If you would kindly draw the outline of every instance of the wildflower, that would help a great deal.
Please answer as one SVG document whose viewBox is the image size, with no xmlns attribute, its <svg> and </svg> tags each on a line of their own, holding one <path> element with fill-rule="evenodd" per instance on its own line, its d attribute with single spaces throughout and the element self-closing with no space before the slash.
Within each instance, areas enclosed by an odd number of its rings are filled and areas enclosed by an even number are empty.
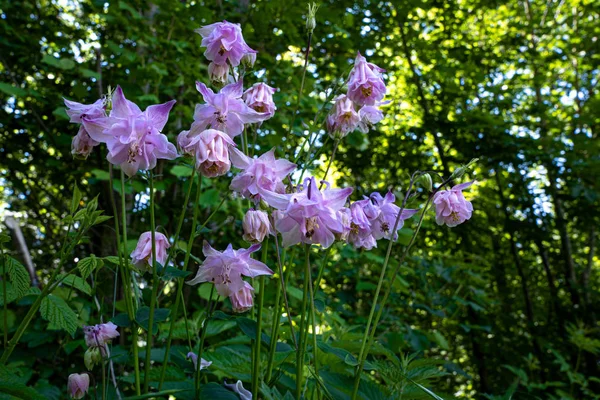
<svg viewBox="0 0 600 400">
<path fill-rule="evenodd" d="M 271 118 L 274 114 L 277 108 L 273 100 L 273 95 L 277 90 L 264 83 L 257 83 L 245 91 L 242 97 L 245 103 L 252 109 L 260 113 L 267 113 L 267 119 Z"/>
<path fill-rule="evenodd" d="M 247 53 L 242 57 L 241 62 L 245 67 L 250 68 L 254 67 L 257 57 L 256 52 L 250 52 L 248 53 Z"/>
<path fill-rule="evenodd" d="M 66 113 L 70 118 L 70 122 L 82 124 L 82 117 L 91 118 L 95 118 L 102 117 L 106 116 L 105 108 L 103 99 L 98 100 L 92 104 L 82 104 L 77 102 L 64 99 L 64 102 L 67 108 Z"/>
<path fill-rule="evenodd" d="M 382 238 L 397 240 L 397 232 L 392 232 L 394 226 L 399 212 L 400 208 L 394 204 L 396 198 L 390 190 L 384 198 L 378 192 L 372 193 L 369 197 L 371 204 L 366 210 L 366 214 L 370 221 L 372 234 L 376 241 Z M 419 210 L 413 209 L 403 209 L 397 226 L 397 230 L 401 229 L 405 220 L 413 216 Z"/>
<path fill-rule="evenodd" d="M 264 263 L 251 258 L 250 254 L 259 250 L 261 246 L 256 244 L 247 249 L 233 250 L 231 244 L 222 252 L 218 251 L 213 248 L 205 241 L 203 247 L 203 253 L 206 257 L 199 269 L 195 277 L 186 283 L 193 285 L 204 282 L 210 282 L 214 283 L 218 294 L 225 296 L 229 296 L 233 293 L 237 293 L 244 288 L 244 282 L 242 276 L 253 277 L 264 275 L 272 275 L 273 271 L 267 267 Z"/>
<path fill-rule="evenodd" d="M 229 384 L 226 382 L 224 382 L 224 386 L 229 389 L 230 389 L 239 395 L 240 399 L 241 400 L 252 400 L 252 393 L 243 387 L 243 384 L 241 380 L 239 380 L 234 384 Z"/>
<path fill-rule="evenodd" d="M 269 118 L 268 113 L 260 113 L 247 106 L 241 98 L 243 93 L 243 83 L 241 79 L 238 82 L 230 84 L 224 87 L 216 94 L 202 83 L 196 82 L 196 89 L 201 93 L 206 104 L 198 104 L 195 110 L 192 130 L 196 130 L 201 131 L 208 128 L 216 129 L 226 133 L 232 138 L 241 134 L 244 128 L 244 124 L 254 123 L 263 121 Z"/>
<path fill-rule="evenodd" d="M 331 189 L 329 183 L 325 181 L 326 187 L 322 192 L 319 188 L 314 177 L 304 179 L 304 184 L 298 188 L 298 192 L 289 195 L 266 192 L 263 195 L 268 204 L 284 212 L 284 217 L 277 222 L 275 227 L 282 235 L 284 248 L 301 242 L 311 244 L 319 244 L 326 249 L 335 241 L 335 234 L 341 234 L 345 231 L 342 222 L 338 219 L 337 212 L 342 209 L 348 197 L 352 192 L 353 188 L 337 189 Z"/>
<path fill-rule="evenodd" d="M 352 244 L 356 248 L 364 248 L 368 250 L 378 246 L 373 236 L 371 228 L 371 224 L 365 212 L 365 208 L 370 202 L 369 198 L 359 201 L 353 202 L 350 207 L 351 220 L 350 227 L 350 231 L 348 235 L 348 242 Z"/>
<path fill-rule="evenodd" d="M 268 215 L 264 211 L 251 209 L 252 210 L 247 211 L 243 220 L 243 239 L 251 243 L 261 243 L 267 235 L 271 234 L 271 226 Z"/>
<path fill-rule="evenodd" d="M 340 95 L 335 99 L 335 103 L 331 114 L 327 118 L 327 130 L 330 136 L 334 138 L 338 136 L 343 138 L 353 131 L 358 127 L 361 120 L 359 114 L 356 112 L 354 103 L 345 95 Z"/>
<path fill-rule="evenodd" d="M 344 207 L 337 212 L 337 219 L 341 222 L 343 229 L 341 233 L 335 234 L 336 239 L 342 241 L 347 241 L 350 233 L 351 227 L 351 222 L 352 218 L 350 208 Z"/>
<path fill-rule="evenodd" d="M 358 113 L 360 120 L 358 124 L 358 129 L 364 133 L 368 133 L 371 127 L 379 122 L 383 119 L 383 114 L 381 110 L 375 106 L 366 105 L 361 108 Z"/>
<path fill-rule="evenodd" d="M 152 257 L 152 233 L 148 231 L 141 234 L 136 247 L 131 254 L 131 260 L 133 265 L 138 268 L 151 270 L 153 266 Z M 155 250 L 157 262 L 164 266 L 167 260 L 167 249 L 171 246 L 166 236 L 163 233 L 155 232 Z"/>
<path fill-rule="evenodd" d="M 253 307 L 253 297 L 254 289 L 248 282 L 244 281 L 243 288 L 237 292 L 231 294 L 229 297 L 231 301 L 233 311 L 237 313 L 241 313 L 245 312 L 249 310 Z"/>
<path fill-rule="evenodd" d="M 81 126 L 76 136 L 73 137 L 71 145 L 72 150 L 71 151 L 72 155 L 76 158 L 87 159 L 87 158 L 95 146 L 96 146 L 100 143 L 91 138 L 87 132 L 85 127 Z"/>
<path fill-rule="evenodd" d="M 110 343 L 110 341 L 120 335 L 117 330 L 117 326 L 111 322 L 90 326 L 84 326 L 83 328 L 85 339 L 86 345 L 91 348 L 98 348 L 104 352 L 106 344 Z"/>
<path fill-rule="evenodd" d="M 355 64 L 349 75 L 347 97 L 359 106 L 370 105 L 374 105 L 382 100 L 386 92 L 386 87 L 381 74 L 384 70 L 373 64 L 367 62 L 365 58 L 359 52 L 356 57 Z"/>
<path fill-rule="evenodd" d="M 251 158 L 245 155 L 239 149 L 231 148 L 231 161 L 234 166 L 242 170 L 231 182 L 230 189 L 240 194 L 248 199 L 253 199 L 258 203 L 263 198 L 262 194 L 266 192 L 285 193 L 285 186 L 282 180 L 295 169 L 297 165 L 285 159 L 276 159 L 274 155 L 274 148 L 257 158 Z"/>
<path fill-rule="evenodd" d="M 68 381 L 68 390 L 70 393 L 70 397 L 74 399 L 79 399 L 83 398 L 88 391 L 89 387 L 89 381 L 90 381 L 88 373 L 78 374 L 69 374 Z"/>
<path fill-rule="evenodd" d="M 229 66 L 226 64 L 216 64 L 213 62 L 211 62 L 208 67 L 208 72 L 211 83 L 215 86 L 222 86 L 228 82 L 229 76 Z"/>
<path fill-rule="evenodd" d="M 192 131 L 183 131 L 178 137 L 178 145 L 185 154 L 194 155 L 196 162 L 196 169 L 203 175 L 207 177 L 214 177 L 223 175 L 228 172 L 231 166 L 229 158 L 229 146 L 236 146 L 231 138 L 222 132 L 214 129 L 208 129 L 196 134 Z"/>
<path fill-rule="evenodd" d="M 192 360 L 194 366 L 194 370 L 197 370 L 198 366 L 198 355 L 192 352 L 187 353 L 187 358 Z M 208 361 L 202 358 L 201 359 L 200 366 L 200 370 L 208 368 L 212 363 L 212 361 Z"/>
<path fill-rule="evenodd" d="M 453 227 L 458 225 L 471 218 L 473 209 L 472 203 L 464 198 L 462 191 L 472 185 L 474 181 L 457 185 L 448 190 L 439 191 L 434 195 L 433 202 L 435 206 L 436 216 L 436 221 L 439 226 L 445 224 L 449 227 Z"/>
<path fill-rule="evenodd" d="M 248 53 L 256 53 L 256 51 L 251 49 L 244 40 L 240 25 L 225 21 L 204 26 L 194 31 L 202 36 L 201 46 L 207 48 L 204 54 L 207 59 L 219 65 L 224 65 L 229 64 L 235 67 L 239 65 L 244 55 Z"/>
</svg>

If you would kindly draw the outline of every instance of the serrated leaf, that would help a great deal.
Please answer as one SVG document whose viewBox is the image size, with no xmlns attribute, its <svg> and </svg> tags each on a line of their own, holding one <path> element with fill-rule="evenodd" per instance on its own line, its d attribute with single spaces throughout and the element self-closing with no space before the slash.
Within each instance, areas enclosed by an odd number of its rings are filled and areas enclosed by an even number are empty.
<svg viewBox="0 0 600 400">
<path fill-rule="evenodd" d="M 18 299 L 22 297 L 26 294 L 30 287 L 30 277 L 27 271 L 23 265 L 15 259 L 9 256 L 5 256 L 6 270 L 7 274 L 8 272 L 9 281 L 12 285 L 12 289 L 15 295 L 15 299 Z"/>
<path fill-rule="evenodd" d="M 104 260 L 115 265 L 119 265 L 120 264 L 120 260 L 118 256 L 105 256 L 107 257 L 103 257 L 103 261 Z"/>
<path fill-rule="evenodd" d="M 80 260 L 77 265 L 77 267 L 81 275 L 84 280 L 88 278 L 97 268 L 102 268 L 103 264 L 102 260 L 97 258 L 94 254 L 90 256 Z"/>
<path fill-rule="evenodd" d="M 149 324 L 150 308 L 146 306 L 140 308 L 137 312 L 135 317 L 136 321 L 140 326 L 146 330 L 149 328 Z M 171 309 L 158 308 L 154 310 L 153 332 L 157 332 L 157 324 L 166 320 L 170 313 Z"/>
<path fill-rule="evenodd" d="M 75 313 L 62 298 L 50 294 L 41 301 L 40 312 L 42 317 L 50 323 L 49 329 L 64 329 L 73 336 L 78 327 L 77 316 Z"/>
<path fill-rule="evenodd" d="M 88 295 L 91 295 L 92 291 L 91 287 L 85 280 L 78 276 L 72 274 L 68 274 L 62 281 L 62 283 L 77 289 L 82 292 Z"/>
<path fill-rule="evenodd" d="M 72 199 L 71 204 L 71 214 L 74 214 L 77 210 L 79 206 L 82 196 L 82 195 L 77 185 L 75 183 L 74 187 Z"/>
</svg>

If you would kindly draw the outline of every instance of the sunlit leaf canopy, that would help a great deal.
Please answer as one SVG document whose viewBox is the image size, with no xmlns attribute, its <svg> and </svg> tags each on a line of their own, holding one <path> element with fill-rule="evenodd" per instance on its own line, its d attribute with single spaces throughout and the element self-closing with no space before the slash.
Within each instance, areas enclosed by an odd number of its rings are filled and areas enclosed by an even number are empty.
<svg viewBox="0 0 600 400">
<path fill-rule="evenodd" d="M 318 11 L 304 94 L 294 117 L 306 46 L 305 3 L 277 1 L 187 2 L 127 1 L 0 1 L 0 99 L 3 111 L 0 115 L 0 219 L 15 218 L 19 223 L 36 269 L 41 278 L 51 270 L 65 230 L 61 221 L 68 211 L 73 184 L 78 184 L 87 200 L 100 193 L 99 206 L 110 214 L 108 172 L 104 148 L 98 147 L 86 162 L 72 159 L 70 145 L 77 128 L 68 122 L 62 97 L 89 104 L 118 85 L 142 108 L 172 99 L 178 100 L 164 131 L 173 143 L 177 134 L 191 125 L 195 103 L 202 102 L 194 81 L 208 82 L 207 63 L 194 28 L 224 19 L 241 24 L 246 42 L 259 52 L 255 68 L 245 76 L 245 87 L 260 81 L 278 88 L 276 116 L 257 129 L 256 155 L 274 147 L 293 158 L 306 135 L 317 136 L 314 175 L 322 176 L 334 144 L 323 135 L 323 118 L 331 106 L 326 100 L 344 81 L 358 51 L 385 70 L 388 93 L 384 121 L 368 134 L 354 132 L 341 142 L 329 176 L 336 186 L 355 186 L 353 201 L 373 191 L 403 193 L 414 170 L 430 170 L 445 176 L 474 157 L 480 160 L 467 178 L 479 181 L 466 194 L 476 207 L 472 220 L 454 229 L 437 226 L 431 216 L 426 219 L 416 245 L 395 284 L 378 336 L 379 372 L 373 380 L 407 386 L 406 393 L 424 395 L 383 360 L 387 351 L 403 358 L 408 352 L 438 363 L 430 379 L 422 379 L 432 390 L 462 398 L 499 398 L 511 391 L 550 398 L 599 398 L 597 353 L 600 264 L 596 249 L 599 222 L 600 130 L 599 62 L 600 6 L 597 1 L 564 0 L 484 1 L 325 1 Z M 318 330 L 336 339 L 337 346 L 354 353 L 368 312 L 384 255 L 384 246 L 369 253 L 337 245 L 328 256 L 320 300 L 325 311 Z M 158 167 L 158 224 L 163 232 L 172 232 L 189 180 L 183 163 L 161 163 Z M 217 247 L 242 246 L 240 221 L 246 206 L 237 199 L 227 199 L 203 234 Z M 36 385 L 62 387 L 67 373 L 53 368 L 56 340 L 67 340 L 63 332 L 49 332 L 50 339 L 30 338 L 37 352 L 23 355 L 34 365 Z M 145 182 L 138 177 L 128 183 L 129 228 L 133 239 L 148 226 L 148 200 Z M 86 245 L 77 249 L 78 257 L 115 255 L 113 229 L 108 223 L 94 228 Z M 202 221 L 226 195 L 232 174 L 221 179 L 203 180 Z M 112 273 L 99 274 L 98 292 L 110 302 Z M 79 299 L 78 320 L 90 318 L 91 304 Z M 342 373 L 346 363 L 330 353 L 332 374 Z M 216 334 L 224 341 L 236 337 L 232 324 Z M 425 192 L 408 203 L 412 208 L 423 204 Z M 39 335 L 46 325 L 40 319 L 31 335 Z M 71 351 L 57 354 L 62 363 L 69 363 Z M 191 305 L 204 300 L 190 290 Z M 8 251 L 21 258 L 18 245 Z M 201 256 L 199 240 L 194 254 Z"/>
</svg>

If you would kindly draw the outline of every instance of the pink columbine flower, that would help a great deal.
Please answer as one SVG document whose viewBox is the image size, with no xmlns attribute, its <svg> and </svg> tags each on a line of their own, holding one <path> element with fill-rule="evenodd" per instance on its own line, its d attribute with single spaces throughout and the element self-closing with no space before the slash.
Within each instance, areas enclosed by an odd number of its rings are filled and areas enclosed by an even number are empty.
<svg viewBox="0 0 600 400">
<path fill-rule="evenodd" d="M 241 98 L 243 94 L 243 83 L 241 79 L 238 82 L 230 84 L 224 87 L 216 94 L 202 83 L 196 82 L 196 89 L 201 93 L 206 104 L 200 104 L 196 105 L 192 130 L 202 131 L 208 128 L 216 129 L 225 132 L 232 138 L 241 134 L 244 128 L 244 124 L 254 123 L 263 121 L 270 117 L 267 113 L 260 113 L 248 107 Z"/>
<path fill-rule="evenodd" d="M 244 234 L 243 235 L 243 239 L 251 243 L 262 243 L 264 239 L 267 235 L 272 234 L 271 226 L 268 215 L 265 211 L 250 209 L 252 210 L 247 211 L 242 222 Z"/>
<path fill-rule="evenodd" d="M 257 158 L 251 158 L 245 155 L 238 149 L 232 147 L 230 155 L 233 166 L 242 170 L 231 182 L 230 189 L 240 194 L 246 198 L 255 200 L 258 204 L 263 197 L 262 194 L 266 192 L 285 193 L 285 186 L 282 180 L 295 169 L 297 165 L 285 159 L 276 159 L 274 155 L 274 148 Z"/>
<path fill-rule="evenodd" d="M 102 356 L 107 356 L 106 345 L 113 339 L 121 335 L 117 330 L 117 326 L 111 322 L 90 326 L 84 326 L 83 328 L 86 345 L 90 348 L 98 348 Z"/>
<path fill-rule="evenodd" d="M 87 373 L 78 374 L 74 373 L 69 375 L 68 380 L 68 390 L 72 399 L 80 399 L 84 397 L 88 391 L 89 387 L 90 379 Z"/>
<path fill-rule="evenodd" d="M 198 356 L 197 354 L 192 352 L 188 352 L 187 357 L 188 358 L 192 360 L 194 366 L 194 370 L 197 370 L 198 366 Z M 200 370 L 208 368 L 212 363 L 212 361 L 208 361 L 202 358 L 201 359 L 200 366 Z"/>
<path fill-rule="evenodd" d="M 153 265 L 152 260 L 152 235 L 150 231 L 148 231 L 141 234 L 135 249 L 131 254 L 131 260 L 133 265 L 138 268 L 141 269 L 151 270 Z M 155 232 L 155 250 L 157 262 L 164 266 L 164 265 L 167 260 L 167 249 L 171 246 L 166 236 L 163 233 Z"/>
<path fill-rule="evenodd" d="M 327 118 L 327 131 L 332 138 L 339 137 L 343 138 L 353 131 L 358 127 L 361 120 L 353 102 L 345 95 L 340 95 L 335 99 L 335 103 L 332 111 Z"/>
<path fill-rule="evenodd" d="M 237 313 L 241 313 L 245 312 L 249 310 L 253 307 L 253 297 L 254 289 L 248 282 L 244 281 L 242 289 L 237 292 L 233 293 L 229 296 L 232 306 L 233 311 Z"/>
<path fill-rule="evenodd" d="M 119 165 L 125 174 L 132 177 L 139 169 L 146 170 L 153 169 L 156 165 L 158 159 L 166 159 L 171 160 L 177 157 L 176 149 L 161 132 L 167 122 L 169 113 L 175 103 L 175 99 L 163 104 L 149 106 L 143 113 L 137 105 L 125 98 L 122 89 L 118 86 L 115 91 L 112 100 L 112 109 L 109 116 L 95 118 L 82 116 L 83 125 L 93 140 L 106 143 L 109 151 L 107 158 L 113 165 Z"/>
<path fill-rule="evenodd" d="M 381 75 L 384 70 L 373 64 L 367 62 L 365 58 L 358 52 L 354 66 L 349 75 L 348 82 L 348 97 L 355 103 L 360 106 L 369 105 L 374 105 L 382 100 L 386 92 L 386 87 Z"/>
<path fill-rule="evenodd" d="M 241 400 L 252 400 L 252 393 L 248 390 L 243 387 L 243 384 L 241 380 L 239 380 L 234 384 L 228 384 L 225 380 L 224 385 L 225 387 L 233 391 L 239 395 L 240 399 Z"/>
<path fill-rule="evenodd" d="M 260 113 L 265 113 L 269 116 L 266 119 L 272 118 L 277 108 L 273 100 L 273 95 L 277 90 L 264 83 L 257 83 L 245 91 L 242 97 L 245 103 L 252 109 Z"/>
<path fill-rule="evenodd" d="M 473 210 L 472 202 L 466 200 L 462 192 L 465 189 L 469 187 L 475 182 L 470 182 L 457 185 L 448 190 L 443 190 L 438 192 L 434 195 L 433 202 L 435 206 L 436 216 L 436 221 L 439 226 L 445 224 L 449 227 L 454 227 L 471 218 Z"/>
<path fill-rule="evenodd" d="M 105 117 L 106 115 L 104 102 L 103 98 L 98 100 L 92 104 L 82 104 L 77 102 L 64 99 L 64 102 L 67 108 L 66 113 L 70 118 L 70 122 L 82 124 L 82 117 L 91 118 Z"/>
<path fill-rule="evenodd" d="M 178 137 L 178 144 L 183 153 L 194 156 L 196 161 L 196 168 L 203 176 L 210 177 L 214 177 L 223 175 L 228 172 L 231 166 L 229 158 L 229 146 L 235 147 L 235 144 L 231 138 L 222 132 L 214 129 L 207 129 L 197 134 L 192 131 L 183 131 Z"/>
<path fill-rule="evenodd" d="M 382 238 L 390 240 L 393 236 L 393 240 L 397 240 L 397 231 L 392 235 L 392 231 L 399 212 L 401 208 L 394 204 L 395 200 L 394 194 L 390 191 L 383 197 L 377 192 L 371 194 L 369 198 L 370 204 L 365 208 L 365 212 L 370 221 L 372 234 L 376 241 Z M 411 217 L 419 211 L 416 209 L 403 209 L 397 228 L 398 231 L 402 228 L 405 220 Z"/>
<path fill-rule="evenodd" d="M 256 244 L 247 249 L 243 249 L 233 250 L 231 244 L 222 252 L 218 251 L 213 248 L 205 241 L 203 247 L 203 253 L 206 257 L 199 269 L 195 277 L 186 283 L 193 285 L 204 282 L 210 282 L 214 283 L 218 293 L 223 296 L 229 296 L 233 293 L 236 293 L 243 289 L 244 283 L 242 276 L 252 277 L 251 278 L 262 275 L 272 275 L 274 272 L 261 262 L 253 259 L 249 255 L 259 250 L 261 246 Z"/>
<path fill-rule="evenodd" d="M 348 236 L 348 242 L 356 248 L 364 248 L 368 250 L 378 246 L 373 236 L 371 228 L 371 224 L 365 212 L 365 207 L 370 205 L 370 199 L 365 199 L 359 201 L 353 202 L 350 207 L 351 217 L 350 232 Z"/>
<path fill-rule="evenodd" d="M 229 76 L 229 66 L 226 64 L 216 64 L 213 62 L 211 62 L 208 67 L 209 78 L 212 85 L 220 87 L 224 85 L 228 82 Z"/>
<path fill-rule="evenodd" d="M 361 108 L 358 113 L 360 120 L 358 124 L 358 129 L 362 132 L 367 134 L 372 126 L 380 122 L 384 118 L 382 111 L 378 107 L 366 105 Z"/>
<path fill-rule="evenodd" d="M 230 64 L 235 67 L 239 65 L 242 57 L 248 53 L 256 53 L 256 51 L 251 49 L 244 40 L 240 25 L 225 21 L 201 27 L 194 31 L 202 36 L 201 47 L 206 47 L 205 56 L 208 60 L 220 65 L 225 65 Z"/>
<path fill-rule="evenodd" d="M 327 249 L 335 241 L 335 235 L 344 233 L 344 227 L 337 214 L 344 206 L 348 197 L 352 192 L 353 188 L 331 189 L 329 183 L 325 182 L 326 188 L 321 191 L 314 177 L 304 179 L 304 184 L 298 188 L 298 192 L 289 195 L 270 192 L 264 192 L 263 195 L 266 202 L 273 207 L 284 211 L 284 217 L 277 222 L 275 227 L 282 235 L 284 248 L 298 243 L 319 244 Z"/>
<path fill-rule="evenodd" d="M 83 126 L 81 126 L 76 136 L 73 137 L 71 145 L 71 154 L 76 158 L 87 159 L 89 155 L 92 151 L 94 147 L 100 143 L 91 138 Z"/>
<path fill-rule="evenodd" d="M 337 212 L 337 219 L 341 222 L 343 229 L 341 233 L 335 234 L 336 240 L 347 242 L 349 236 L 351 228 L 352 217 L 350 208 L 344 207 Z"/>
</svg>

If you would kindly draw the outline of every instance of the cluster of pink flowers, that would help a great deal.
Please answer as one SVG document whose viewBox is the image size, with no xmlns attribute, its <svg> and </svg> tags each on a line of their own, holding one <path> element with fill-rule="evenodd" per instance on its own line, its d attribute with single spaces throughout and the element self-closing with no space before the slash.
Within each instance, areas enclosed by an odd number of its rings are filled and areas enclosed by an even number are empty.
<svg viewBox="0 0 600 400">
<path fill-rule="evenodd" d="M 327 118 L 327 129 L 330 136 L 342 138 L 357 129 L 364 133 L 368 132 L 371 127 L 383 119 L 383 114 L 378 107 L 387 103 L 382 102 L 386 92 L 386 88 L 382 74 L 384 70 L 374 64 L 367 62 L 365 57 L 358 52 L 354 66 L 349 75 L 347 93 L 337 96 L 332 111 Z"/>
</svg>

